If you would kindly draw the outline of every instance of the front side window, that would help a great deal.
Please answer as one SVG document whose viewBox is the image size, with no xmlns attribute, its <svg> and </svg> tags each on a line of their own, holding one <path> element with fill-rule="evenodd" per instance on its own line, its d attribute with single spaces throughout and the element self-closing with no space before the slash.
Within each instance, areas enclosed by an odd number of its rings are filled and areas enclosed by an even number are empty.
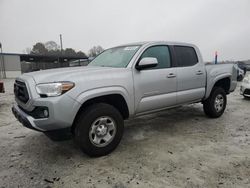
<svg viewBox="0 0 250 188">
<path fill-rule="evenodd" d="M 111 67 L 126 68 L 132 58 L 138 50 L 141 47 L 139 46 L 123 46 L 121 47 L 117 47 L 106 50 L 102 53 L 99 55 L 88 64 L 91 66 L 96 66 Z"/>
<path fill-rule="evenodd" d="M 174 46 L 174 48 L 176 56 L 178 67 L 182 67 L 191 66 L 195 65 L 198 61 L 197 55 L 194 48 L 193 47 L 183 46 Z"/>
<path fill-rule="evenodd" d="M 155 67 L 149 69 L 156 69 L 167 68 L 171 67 L 171 61 L 170 54 L 168 46 L 152 46 L 154 47 L 150 47 L 143 52 L 140 59 L 147 57 L 152 57 L 157 59 L 158 61 L 158 65 Z"/>
</svg>

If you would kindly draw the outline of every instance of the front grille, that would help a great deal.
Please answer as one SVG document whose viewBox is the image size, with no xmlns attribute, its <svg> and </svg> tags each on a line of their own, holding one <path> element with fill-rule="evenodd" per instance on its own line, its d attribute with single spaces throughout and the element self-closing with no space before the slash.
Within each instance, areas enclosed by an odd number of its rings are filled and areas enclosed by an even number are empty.
<svg viewBox="0 0 250 188">
<path fill-rule="evenodd" d="M 245 89 L 244 94 L 249 95 L 250 95 L 250 89 Z"/>
<path fill-rule="evenodd" d="M 20 81 L 16 80 L 14 84 L 14 93 L 16 98 L 20 101 L 24 103 L 27 103 L 29 99 L 29 96 L 27 88 L 25 83 Z"/>
</svg>

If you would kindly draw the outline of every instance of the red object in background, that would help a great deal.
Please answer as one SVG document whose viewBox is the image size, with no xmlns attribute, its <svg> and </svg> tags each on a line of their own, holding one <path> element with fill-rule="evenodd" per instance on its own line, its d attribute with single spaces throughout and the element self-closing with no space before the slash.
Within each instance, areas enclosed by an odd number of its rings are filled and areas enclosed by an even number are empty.
<svg viewBox="0 0 250 188">
<path fill-rule="evenodd" d="M 5 92 L 4 87 L 4 83 L 0 81 L 0 93 L 4 93 Z"/>
<path fill-rule="evenodd" d="M 215 55 L 215 64 L 219 63 L 218 62 L 218 54 L 216 50 Z"/>
</svg>

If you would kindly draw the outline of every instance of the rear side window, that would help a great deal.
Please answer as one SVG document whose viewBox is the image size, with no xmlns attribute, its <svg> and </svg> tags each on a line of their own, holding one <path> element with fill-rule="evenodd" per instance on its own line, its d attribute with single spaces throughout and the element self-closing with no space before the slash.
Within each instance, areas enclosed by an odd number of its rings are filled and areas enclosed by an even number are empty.
<svg viewBox="0 0 250 188">
<path fill-rule="evenodd" d="M 153 57 L 157 59 L 158 61 L 158 65 L 155 67 L 149 69 L 156 69 L 167 68 L 171 67 L 171 61 L 170 54 L 168 46 L 152 46 L 154 47 L 150 47 L 143 52 L 140 59 L 147 57 Z"/>
<path fill-rule="evenodd" d="M 193 47 L 183 46 L 174 46 L 177 62 L 179 67 L 191 66 L 195 65 L 198 61 L 198 59 L 195 49 Z"/>
</svg>

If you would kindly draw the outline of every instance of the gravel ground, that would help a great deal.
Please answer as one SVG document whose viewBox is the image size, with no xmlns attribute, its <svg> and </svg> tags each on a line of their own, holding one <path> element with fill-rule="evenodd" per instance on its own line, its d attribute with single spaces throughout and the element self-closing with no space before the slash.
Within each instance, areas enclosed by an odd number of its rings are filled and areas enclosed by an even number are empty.
<svg viewBox="0 0 250 188">
<path fill-rule="evenodd" d="M 81 152 L 72 140 L 54 142 L 49 139 L 44 134 L 24 128 L 13 116 L 10 109 L 13 102 L 13 80 L 5 80 L 6 94 L 0 94 L 0 187 L 99 187 L 103 188 L 108 187 L 122 188 L 127 187 L 212 187 L 250 187 L 250 100 L 245 100 L 239 93 L 239 88 L 233 93 L 228 96 L 228 105 L 223 116 L 217 119 L 209 119 L 204 115 L 201 104 L 190 105 L 138 118 L 125 123 L 125 133 L 121 142 L 117 149 L 109 155 L 98 158 L 90 158 Z"/>
</svg>

